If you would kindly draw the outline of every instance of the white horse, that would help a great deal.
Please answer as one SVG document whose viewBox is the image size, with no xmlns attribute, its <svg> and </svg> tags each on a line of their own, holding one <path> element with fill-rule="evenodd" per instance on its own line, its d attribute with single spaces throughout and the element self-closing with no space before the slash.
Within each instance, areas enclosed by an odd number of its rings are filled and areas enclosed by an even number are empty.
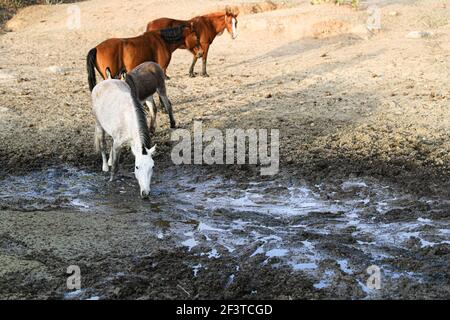
<svg viewBox="0 0 450 320">
<path fill-rule="evenodd" d="M 111 176 L 110 181 L 113 181 L 119 165 L 120 151 L 123 146 L 130 146 L 131 150 L 135 157 L 135 176 L 139 183 L 141 197 L 146 198 L 150 192 L 150 185 L 153 172 L 154 163 L 152 156 L 156 149 L 156 145 L 151 148 L 151 140 L 145 110 L 136 96 L 131 92 L 128 82 L 134 81 L 130 78 L 127 82 L 113 79 L 108 79 L 98 84 L 94 89 L 92 93 L 93 112 L 96 118 L 95 139 L 95 144 L 96 150 L 101 152 L 104 172 L 109 172 L 111 167 Z M 105 132 L 113 138 L 113 144 L 111 150 L 109 162 L 107 159 Z"/>
</svg>

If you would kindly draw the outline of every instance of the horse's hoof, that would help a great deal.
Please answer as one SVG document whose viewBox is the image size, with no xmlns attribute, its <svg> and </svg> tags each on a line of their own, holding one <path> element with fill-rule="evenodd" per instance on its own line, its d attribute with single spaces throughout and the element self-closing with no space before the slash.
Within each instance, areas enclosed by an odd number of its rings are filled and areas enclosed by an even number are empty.
<svg viewBox="0 0 450 320">
<path fill-rule="evenodd" d="M 166 75 L 165 78 L 165 80 L 170 80 L 172 78 Z"/>
<path fill-rule="evenodd" d="M 193 73 L 190 73 L 189 76 L 190 78 L 194 78 L 197 76 Z"/>
<path fill-rule="evenodd" d="M 109 166 L 103 166 L 102 170 L 104 171 L 102 172 L 109 172 Z"/>
<path fill-rule="evenodd" d="M 204 73 L 203 72 L 202 77 L 208 78 L 206 77 L 210 77 L 208 73 Z"/>
<path fill-rule="evenodd" d="M 170 127 L 172 129 L 176 129 L 177 128 L 176 124 L 171 124 Z"/>
</svg>

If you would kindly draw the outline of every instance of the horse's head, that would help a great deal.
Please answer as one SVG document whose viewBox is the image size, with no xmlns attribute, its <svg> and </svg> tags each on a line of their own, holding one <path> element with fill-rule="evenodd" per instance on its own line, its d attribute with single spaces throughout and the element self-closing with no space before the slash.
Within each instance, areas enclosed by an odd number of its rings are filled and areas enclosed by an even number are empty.
<svg viewBox="0 0 450 320">
<path fill-rule="evenodd" d="M 225 20 L 226 28 L 229 34 L 231 35 L 232 39 L 236 39 L 238 34 L 237 31 L 237 23 L 238 25 L 237 17 L 239 14 L 239 10 L 237 7 L 233 7 L 227 6 L 225 10 Z"/>
<path fill-rule="evenodd" d="M 150 186 L 153 172 L 154 162 L 152 156 L 156 149 L 156 145 L 149 149 L 142 145 L 142 151 L 137 153 L 135 156 L 135 176 L 138 181 L 140 188 L 140 194 L 142 198 L 147 198 L 150 193 Z"/>
</svg>

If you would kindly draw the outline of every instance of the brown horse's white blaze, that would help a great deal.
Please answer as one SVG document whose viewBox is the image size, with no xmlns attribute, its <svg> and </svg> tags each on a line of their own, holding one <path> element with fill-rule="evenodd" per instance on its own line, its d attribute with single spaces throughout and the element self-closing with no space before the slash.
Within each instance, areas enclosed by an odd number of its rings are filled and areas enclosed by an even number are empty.
<svg viewBox="0 0 450 320">
<path fill-rule="evenodd" d="M 194 70 L 197 60 L 201 57 L 203 62 L 202 75 L 206 77 L 208 76 L 207 69 L 207 63 L 209 48 L 216 37 L 222 34 L 226 29 L 233 39 L 236 39 L 238 34 L 237 29 L 238 22 L 237 17 L 240 11 L 236 8 L 227 7 L 224 12 L 218 12 L 196 17 L 188 21 L 165 18 L 158 19 L 150 22 L 147 27 L 147 31 L 153 31 L 188 23 L 193 23 L 193 28 L 196 30 L 199 41 L 199 45 L 193 48 L 181 47 L 180 48 L 190 50 L 194 57 L 188 74 L 193 78 L 195 75 Z"/>
<path fill-rule="evenodd" d="M 234 18 L 232 20 L 232 35 L 233 39 L 236 39 L 238 35 L 237 28 L 237 20 L 238 19 Z"/>
</svg>

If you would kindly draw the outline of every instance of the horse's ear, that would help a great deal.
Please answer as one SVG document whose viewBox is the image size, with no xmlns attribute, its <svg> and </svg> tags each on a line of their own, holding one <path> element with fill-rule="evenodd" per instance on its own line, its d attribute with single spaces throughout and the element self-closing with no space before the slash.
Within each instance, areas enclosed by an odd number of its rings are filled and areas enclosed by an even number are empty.
<svg viewBox="0 0 450 320">
<path fill-rule="evenodd" d="M 148 154 L 152 156 L 155 152 L 156 150 L 156 145 L 157 147 L 156 143 L 151 149 L 147 150 Z"/>
<path fill-rule="evenodd" d="M 240 12 L 238 7 L 236 6 L 232 7 L 228 5 L 227 5 L 225 9 L 225 12 L 227 16 L 231 16 L 236 17 L 238 16 Z"/>
</svg>

